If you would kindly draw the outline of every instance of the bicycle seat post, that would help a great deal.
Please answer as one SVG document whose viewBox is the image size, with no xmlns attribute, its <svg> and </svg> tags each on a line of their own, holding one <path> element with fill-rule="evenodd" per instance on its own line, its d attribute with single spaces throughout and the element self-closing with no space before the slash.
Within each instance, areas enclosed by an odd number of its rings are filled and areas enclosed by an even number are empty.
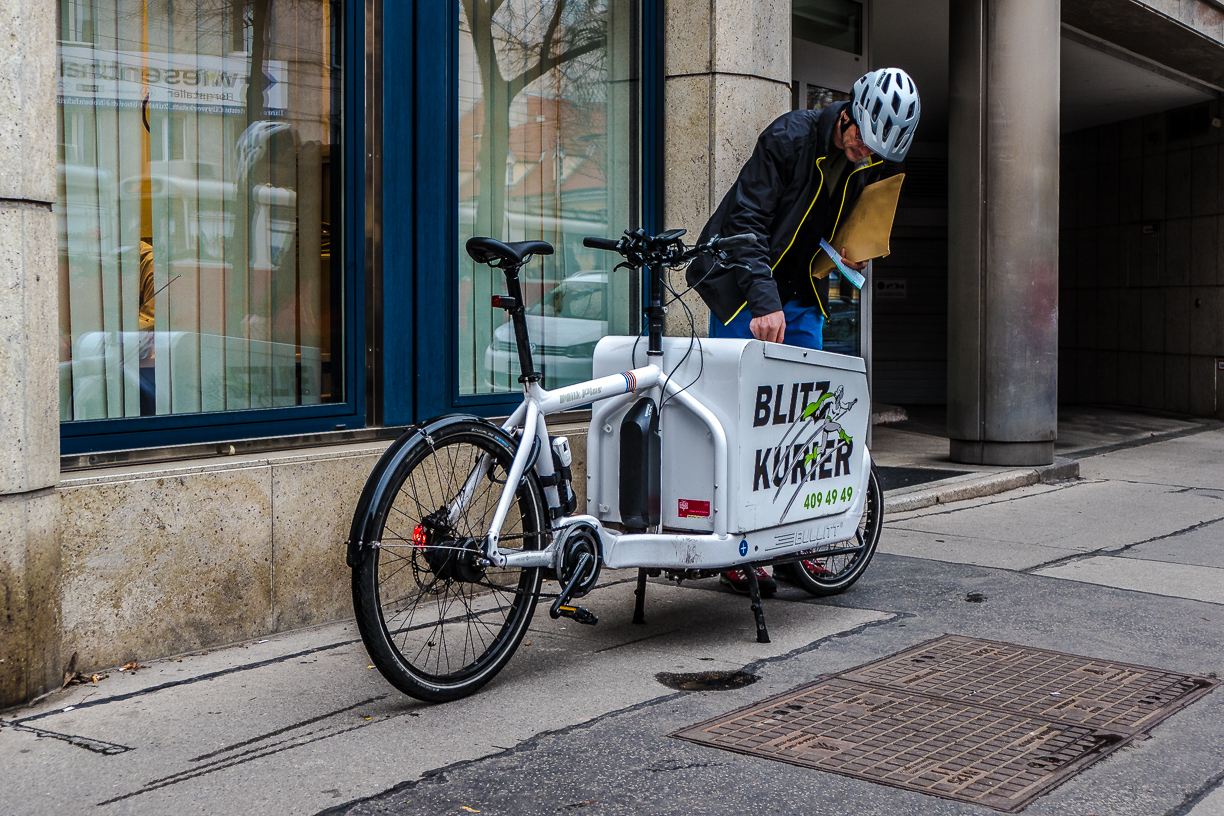
<svg viewBox="0 0 1224 816">
<path fill-rule="evenodd" d="M 525 262 L 514 264 L 507 262 L 501 267 L 506 279 L 506 286 L 510 302 L 506 307 L 513 325 L 521 372 L 519 383 L 536 382 L 542 380 L 542 375 L 534 369 L 521 286 L 519 275 L 519 271 Z"/>
</svg>

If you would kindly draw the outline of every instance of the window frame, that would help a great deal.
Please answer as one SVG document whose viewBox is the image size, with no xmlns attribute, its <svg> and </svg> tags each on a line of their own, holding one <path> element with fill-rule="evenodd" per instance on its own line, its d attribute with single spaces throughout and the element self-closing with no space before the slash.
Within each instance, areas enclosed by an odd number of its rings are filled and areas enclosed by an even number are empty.
<svg viewBox="0 0 1224 816">
<path fill-rule="evenodd" d="M 365 242 L 359 238 L 365 234 L 365 130 L 366 2 L 347 0 L 342 5 L 340 41 L 344 44 L 341 113 L 341 227 L 333 236 L 341 249 L 337 256 L 343 264 L 342 352 L 345 401 L 320 405 L 90 420 L 60 421 L 60 454 L 71 455 L 284 435 L 298 435 L 366 427 L 365 364 L 361 350 L 365 348 L 364 293 Z"/>
</svg>

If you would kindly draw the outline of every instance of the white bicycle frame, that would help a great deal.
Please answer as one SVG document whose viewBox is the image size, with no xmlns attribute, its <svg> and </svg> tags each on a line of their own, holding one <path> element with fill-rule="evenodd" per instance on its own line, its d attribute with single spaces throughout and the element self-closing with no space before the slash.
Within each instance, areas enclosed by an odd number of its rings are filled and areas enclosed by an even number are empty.
<svg viewBox="0 0 1224 816">
<path fill-rule="evenodd" d="M 598 428 L 633 397 L 653 391 L 684 407 L 706 424 L 713 443 L 713 529 L 711 533 L 621 533 L 605 528 L 599 518 L 583 514 L 556 519 L 552 528 L 559 531 L 572 524 L 588 523 L 600 533 L 604 566 L 609 568 L 644 567 L 691 569 L 724 568 L 753 560 L 737 536 L 727 530 L 729 459 L 727 434 L 718 418 L 687 390 L 668 378 L 659 365 L 651 365 L 548 391 L 535 382 L 526 383 L 524 400 L 501 426 L 507 433 L 520 426 L 524 430 L 484 542 L 485 557 L 496 567 L 553 567 L 560 535 L 545 550 L 502 550 L 499 545 L 501 530 L 525 471 L 536 446 L 531 435 L 539 441 L 539 455 L 535 464 L 536 472 L 546 479 L 554 474 L 546 416 L 581 404 L 594 403 L 590 428 Z M 457 516 L 475 492 L 489 465 L 484 459 L 474 469 L 451 508 L 452 517 Z M 793 545 L 771 550 L 771 559 L 810 549 L 812 542 L 799 540 Z M 838 517 L 856 519 L 861 517 L 864 498 L 857 495 L 855 502 Z M 594 472 L 599 466 L 600 445 L 588 446 L 588 467 Z M 544 488 L 549 506 L 559 506 L 560 498 L 555 485 Z M 842 554 L 840 550 L 822 551 L 821 556 Z M 839 537 L 848 541 L 854 534 Z M 857 523 L 850 527 L 857 533 Z"/>
</svg>

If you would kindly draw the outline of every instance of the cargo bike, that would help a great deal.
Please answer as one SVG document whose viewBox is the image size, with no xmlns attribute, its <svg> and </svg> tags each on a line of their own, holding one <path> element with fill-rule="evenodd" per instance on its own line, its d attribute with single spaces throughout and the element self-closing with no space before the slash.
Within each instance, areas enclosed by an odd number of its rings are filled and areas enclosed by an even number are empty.
<svg viewBox="0 0 1224 816">
<path fill-rule="evenodd" d="M 506 665 L 525 635 L 539 599 L 551 599 L 550 616 L 595 625 L 597 616 L 575 603 L 596 588 L 602 569 L 638 569 L 634 622 L 643 622 L 647 576 L 665 574 L 674 581 L 714 576 L 729 568 L 746 567 L 758 641 L 769 642 L 754 566 L 772 565 L 814 596 L 842 593 L 863 574 L 878 544 L 884 503 L 866 443 L 871 410 L 863 359 L 748 339 L 663 338 L 665 270 L 685 265 L 702 253 L 729 264 L 728 250 L 757 240 L 750 234 L 685 246 L 680 229 L 652 236 L 639 229 L 617 239 L 585 238 L 584 245 L 620 254 L 617 269 L 651 273 L 645 337 L 604 337 L 594 349 L 593 380 L 546 391 L 534 363 L 518 273 L 531 256 L 553 253 L 543 241 L 508 243 L 478 236 L 465 245 L 472 258 L 504 273 L 507 294 L 492 297 L 513 323 L 525 399 L 501 425 L 476 416 L 451 413 L 411 427 L 384 452 L 362 491 L 346 545 L 358 628 L 373 662 L 392 685 L 414 698 L 437 703 L 476 692 Z M 578 512 L 568 439 L 549 435 L 546 416 L 590 404 L 592 412 L 587 438 L 585 512 Z M 558 591 L 542 591 L 547 577 Z"/>
</svg>

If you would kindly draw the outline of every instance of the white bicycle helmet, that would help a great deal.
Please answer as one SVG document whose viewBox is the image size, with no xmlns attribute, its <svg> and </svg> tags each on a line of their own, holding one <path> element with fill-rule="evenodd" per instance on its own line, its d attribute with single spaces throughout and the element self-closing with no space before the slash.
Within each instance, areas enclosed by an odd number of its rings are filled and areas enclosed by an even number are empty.
<svg viewBox="0 0 1224 816">
<path fill-rule="evenodd" d="M 912 79 L 904 70 L 897 68 L 882 68 L 864 75 L 853 86 L 853 119 L 858 126 L 864 144 L 885 160 L 898 162 L 903 160 L 912 142 L 914 132 L 920 116 L 920 101 L 917 89 Z"/>
</svg>

